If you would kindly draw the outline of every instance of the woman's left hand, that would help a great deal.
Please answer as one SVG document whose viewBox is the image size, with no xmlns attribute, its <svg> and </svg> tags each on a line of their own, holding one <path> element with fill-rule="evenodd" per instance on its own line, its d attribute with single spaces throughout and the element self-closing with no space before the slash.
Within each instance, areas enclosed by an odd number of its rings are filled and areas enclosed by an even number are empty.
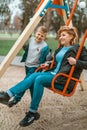
<svg viewBox="0 0 87 130">
<path fill-rule="evenodd" d="M 75 65 L 76 63 L 76 59 L 72 57 L 71 57 L 67 58 L 67 59 L 70 65 Z"/>
</svg>

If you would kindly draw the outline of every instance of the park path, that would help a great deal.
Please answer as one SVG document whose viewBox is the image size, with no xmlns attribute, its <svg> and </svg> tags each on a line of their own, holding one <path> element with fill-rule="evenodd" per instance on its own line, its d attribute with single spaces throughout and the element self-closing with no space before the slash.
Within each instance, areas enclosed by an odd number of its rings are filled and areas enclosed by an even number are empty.
<svg viewBox="0 0 87 130">
<path fill-rule="evenodd" d="M 16 56 L 13 60 L 11 64 L 12 65 L 20 66 L 24 66 L 24 64 L 25 63 L 21 62 L 22 56 Z M 5 56 L 0 56 L 0 63 L 4 60 Z"/>
</svg>

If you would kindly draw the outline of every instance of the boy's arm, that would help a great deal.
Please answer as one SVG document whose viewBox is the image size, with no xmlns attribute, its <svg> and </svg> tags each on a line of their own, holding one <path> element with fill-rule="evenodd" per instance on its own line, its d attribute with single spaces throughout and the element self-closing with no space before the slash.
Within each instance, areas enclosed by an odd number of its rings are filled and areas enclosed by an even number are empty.
<svg viewBox="0 0 87 130">
<path fill-rule="evenodd" d="M 24 53 L 22 57 L 21 62 L 25 62 L 27 57 L 29 45 L 29 44 L 30 43 L 26 44 L 22 47 L 25 52 Z"/>
<path fill-rule="evenodd" d="M 29 45 L 29 41 L 28 41 L 22 46 L 24 47 L 22 47 L 25 52 L 27 50 Z"/>
<path fill-rule="evenodd" d="M 40 64 L 45 63 L 45 61 L 49 59 L 49 61 L 52 57 L 52 53 L 51 55 L 50 48 L 47 46 L 43 48 L 41 52 L 41 55 L 39 61 L 40 59 Z"/>
<path fill-rule="evenodd" d="M 22 46 L 24 47 L 22 47 L 24 51 L 25 51 L 27 47 L 26 43 L 25 45 Z"/>
</svg>

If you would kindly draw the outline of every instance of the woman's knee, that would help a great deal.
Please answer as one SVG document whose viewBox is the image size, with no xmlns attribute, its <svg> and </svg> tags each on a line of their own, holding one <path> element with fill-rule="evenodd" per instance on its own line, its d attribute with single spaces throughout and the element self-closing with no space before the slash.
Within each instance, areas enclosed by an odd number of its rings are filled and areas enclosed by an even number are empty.
<svg viewBox="0 0 87 130">
<path fill-rule="evenodd" d="M 35 80 L 36 83 L 41 83 L 42 79 L 43 81 L 42 76 L 37 76 Z"/>
</svg>

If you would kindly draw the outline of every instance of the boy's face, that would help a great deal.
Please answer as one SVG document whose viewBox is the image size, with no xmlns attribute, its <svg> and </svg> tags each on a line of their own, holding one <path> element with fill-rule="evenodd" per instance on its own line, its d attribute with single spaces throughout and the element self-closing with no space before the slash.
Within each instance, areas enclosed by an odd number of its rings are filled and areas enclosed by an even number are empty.
<svg viewBox="0 0 87 130">
<path fill-rule="evenodd" d="M 39 43 L 43 41 L 44 39 L 45 41 L 46 35 L 48 33 L 44 33 L 39 30 L 35 33 L 35 38 L 37 43 Z"/>
</svg>

